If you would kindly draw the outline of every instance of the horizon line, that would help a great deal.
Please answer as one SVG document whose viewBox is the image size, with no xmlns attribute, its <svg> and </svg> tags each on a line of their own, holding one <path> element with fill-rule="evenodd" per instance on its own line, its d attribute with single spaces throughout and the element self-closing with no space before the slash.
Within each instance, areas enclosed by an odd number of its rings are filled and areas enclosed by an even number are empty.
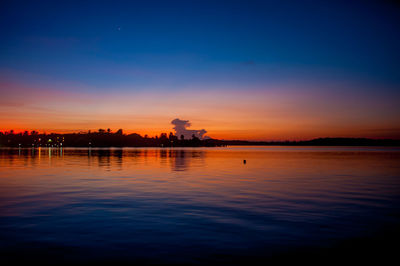
<svg viewBox="0 0 400 266">
<path fill-rule="evenodd" d="M 10 134 L 19 135 L 23 135 L 27 133 L 28 136 L 32 136 L 34 131 L 35 135 L 56 135 L 79 134 L 117 134 L 118 130 L 122 130 L 122 135 L 128 136 L 134 134 L 138 135 L 143 138 L 147 137 L 150 138 L 154 138 L 159 137 L 163 134 L 169 135 L 171 133 L 175 136 L 180 137 L 172 131 L 166 132 L 162 132 L 159 134 L 152 135 L 136 133 L 137 132 L 125 133 L 123 129 L 119 129 L 113 132 L 112 130 L 106 129 L 99 129 L 96 131 L 88 130 L 84 130 L 76 131 L 72 130 L 64 132 L 59 132 L 51 130 L 47 133 L 44 129 L 41 134 L 39 131 L 33 130 L 24 130 L 20 131 L 8 130 L 0 130 L 0 135 L 12 135 Z M 380 140 L 400 140 L 400 136 L 392 138 L 382 137 L 366 137 L 358 136 L 354 137 L 342 136 L 321 136 L 309 138 L 299 138 L 277 139 L 237 139 L 213 138 L 208 136 L 202 140 L 209 139 L 223 141 L 235 141 L 258 142 L 295 142 L 310 141 L 320 139 L 357 139 Z M 99 130 L 104 130 L 104 132 L 100 132 Z"/>
</svg>

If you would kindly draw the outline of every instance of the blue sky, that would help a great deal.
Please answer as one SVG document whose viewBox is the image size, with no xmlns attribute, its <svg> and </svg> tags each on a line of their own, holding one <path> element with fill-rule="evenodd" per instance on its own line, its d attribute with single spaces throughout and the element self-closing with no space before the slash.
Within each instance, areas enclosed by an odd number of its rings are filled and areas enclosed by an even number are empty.
<svg viewBox="0 0 400 266">
<path fill-rule="evenodd" d="M 327 89 L 339 92 L 366 93 L 371 97 L 387 95 L 388 100 L 399 96 L 400 74 L 400 61 L 399 6 L 392 2 L 342 1 L 81 1 L 2 1 L 0 5 L 0 81 L 35 87 L 49 87 L 59 90 L 104 94 L 111 92 L 118 94 L 144 92 L 177 93 L 181 91 L 211 91 L 216 89 L 228 92 L 268 90 L 272 88 L 293 88 L 285 92 L 291 94 L 294 87 L 299 94 L 310 93 L 323 94 Z M 1 86 L 0 93 L 11 94 L 6 86 Z"/>
<path fill-rule="evenodd" d="M 1 68 L 41 75 L 50 75 L 56 78 L 78 81 L 100 87 L 118 83 L 129 83 L 147 84 L 146 79 L 135 73 L 138 68 L 149 75 L 164 76 L 185 76 L 181 83 L 190 78 L 201 79 L 208 77 L 216 82 L 243 74 L 241 78 L 263 80 L 266 71 L 272 70 L 277 79 L 308 72 L 335 78 L 338 74 L 367 82 L 377 82 L 398 86 L 400 77 L 399 50 L 400 45 L 398 8 L 392 4 L 340 3 L 336 2 L 314 4 L 307 1 L 159 1 L 127 1 L 123 2 L 107 1 L 68 1 L 62 5 L 58 1 L 42 2 L 30 2 L 11 1 L 2 5 L 1 26 Z M 123 71 L 132 71 L 133 75 L 126 75 Z"/>
</svg>

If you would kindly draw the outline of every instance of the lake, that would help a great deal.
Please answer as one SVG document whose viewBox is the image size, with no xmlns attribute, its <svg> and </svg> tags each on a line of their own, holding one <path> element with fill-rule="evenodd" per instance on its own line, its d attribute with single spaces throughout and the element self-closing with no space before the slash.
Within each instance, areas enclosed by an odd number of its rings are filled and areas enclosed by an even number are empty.
<svg viewBox="0 0 400 266">
<path fill-rule="evenodd" d="M 120 262 L 188 264 L 243 264 L 250 262 L 299 258 L 334 257 L 352 256 L 355 261 L 361 253 L 367 260 L 374 251 L 381 260 L 389 256 L 399 247 L 388 243 L 390 239 L 397 239 L 400 225 L 400 148 L 372 147 L 269 147 L 179 148 L 138 148 L 82 149 L 74 148 L 0 149 L 0 254 L 3 261 L 61 261 L 75 263 L 98 262 Z"/>
</svg>

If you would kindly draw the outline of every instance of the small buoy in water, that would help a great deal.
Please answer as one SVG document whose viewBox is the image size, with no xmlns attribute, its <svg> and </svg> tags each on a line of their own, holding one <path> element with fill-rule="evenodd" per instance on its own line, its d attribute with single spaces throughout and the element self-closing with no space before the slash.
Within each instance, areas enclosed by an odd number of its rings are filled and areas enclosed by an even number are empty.
<svg viewBox="0 0 400 266">
<path fill-rule="evenodd" d="M 243 160 L 243 164 L 246 164 L 246 160 Z"/>
</svg>

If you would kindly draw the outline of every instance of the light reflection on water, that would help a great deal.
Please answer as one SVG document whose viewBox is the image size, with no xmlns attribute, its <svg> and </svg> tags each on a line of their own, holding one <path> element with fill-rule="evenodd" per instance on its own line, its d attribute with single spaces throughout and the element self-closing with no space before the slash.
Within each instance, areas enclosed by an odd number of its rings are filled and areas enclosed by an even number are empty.
<svg viewBox="0 0 400 266">
<path fill-rule="evenodd" d="M 400 152 L 397 148 L 305 147 L 233 147 L 229 148 L 187 148 L 165 149 L 150 148 L 98 149 L 48 149 L 0 149 L 0 247 L 10 255 L 22 251 L 28 254 L 61 255 L 71 260 L 112 259 L 157 259 L 164 262 L 192 262 L 204 257 L 212 257 L 216 255 L 248 255 L 272 253 L 284 249 L 301 246 L 327 246 L 343 239 L 370 235 L 389 225 L 398 225 L 400 181 Z M 49 247 L 59 247 L 58 251 L 49 251 Z"/>
</svg>

